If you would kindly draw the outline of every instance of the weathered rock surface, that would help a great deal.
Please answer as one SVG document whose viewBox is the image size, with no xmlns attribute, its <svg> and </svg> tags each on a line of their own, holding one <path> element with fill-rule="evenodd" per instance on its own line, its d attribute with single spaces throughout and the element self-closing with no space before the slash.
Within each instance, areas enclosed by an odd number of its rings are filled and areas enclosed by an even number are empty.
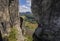
<svg viewBox="0 0 60 41">
<path fill-rule="evenodd" d="M 35 15 L 36 19 L 37 20 L 39 25 L 38 26 L 38 27 L 35 31 L 33 35 L 33 41 L 60 41 L 60 0 L 32 0 L 32 13 Z"/>
<path fill-rule="evenodd" d="M 22 35 L 22 32 L 20 28 L 20 22 L 18 10 L 18 0 L 0 0 L 0 30 L 2 34 L 2 36 L 8 35 L 10 31 L 10 28 L 14 27 L 18 30 L 17 34 L 16 38 L 17 36 L 17 41 L 23 41 L 24 39 Z"/>
</svg>

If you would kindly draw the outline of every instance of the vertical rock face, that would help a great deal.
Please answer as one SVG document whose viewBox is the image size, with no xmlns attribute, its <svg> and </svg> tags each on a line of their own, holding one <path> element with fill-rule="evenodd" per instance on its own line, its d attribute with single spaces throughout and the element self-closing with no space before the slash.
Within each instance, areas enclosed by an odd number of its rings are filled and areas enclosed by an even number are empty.
<svg viewBox="0 0 60 41">
<path fill-rule="evenodd" d="M 9 21 L 9 17 L 8 6 L 8 1 L 7 0 L 3 1 L 5 0 L 0 0 L 0 29 L 2 32 L 3 33 L 7 32 L 6 31 L 7 25 Z"/>
<path fill-rule="evenodd" d="M 3 36 L 7 34 L 9 34 L 10 30 L 10 28 L 14 27 L 18 30 L 16 38 L 17 38 L 17 41 L 23 41 L 23 38 L 22 33 L 20 27 L 20 22 L 18 10 L 18 0 L 0 0 L 0 29 L 2 33 L 2 37 Z"/>
<path fill-rule="evenodd" d="M 36 41 L 60 41 L 60 0 L 32 0 L 32 12 L 35 16 L 37 21 L 38 21 L 38 25 L 39 24 L 37 29 L 36 30 L 33 35 L 33 40 Z"/>
</svg>

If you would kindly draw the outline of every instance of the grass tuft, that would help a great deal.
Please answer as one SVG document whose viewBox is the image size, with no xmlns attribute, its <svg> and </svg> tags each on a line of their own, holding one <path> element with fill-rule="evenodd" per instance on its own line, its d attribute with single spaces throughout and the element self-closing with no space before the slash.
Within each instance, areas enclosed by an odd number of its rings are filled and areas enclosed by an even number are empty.
<svg viewBox="0 0 60 41">
<path fill-rule="evenodd" d="M 11 41 L 16 41 L 17 40 L 16 37 L 17 33 L 17 29 L 13 27 L 12 29 L 11 27 L 11 32 L 9 33 L 8 40 Z"/>
</svg>

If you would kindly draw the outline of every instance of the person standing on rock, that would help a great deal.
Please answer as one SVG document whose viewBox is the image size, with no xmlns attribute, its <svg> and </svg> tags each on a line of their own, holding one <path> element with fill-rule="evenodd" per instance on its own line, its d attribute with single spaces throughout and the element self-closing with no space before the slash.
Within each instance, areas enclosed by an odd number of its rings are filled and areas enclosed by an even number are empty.
<svg viewBox="0 0 60 41">
<path fill-rule="evenodd" d="M 20 26 L 22 30 L 23 19 L 24 18 L 20 17 Z"/>
<path fill-rule="evenodd" d="M 22 31 L 22 34 L 24 34 L 24 28 L 22 27 L 23 23 L 23 19 L 24 18 L 20 17 L 20 27 Z"/>
</svg>

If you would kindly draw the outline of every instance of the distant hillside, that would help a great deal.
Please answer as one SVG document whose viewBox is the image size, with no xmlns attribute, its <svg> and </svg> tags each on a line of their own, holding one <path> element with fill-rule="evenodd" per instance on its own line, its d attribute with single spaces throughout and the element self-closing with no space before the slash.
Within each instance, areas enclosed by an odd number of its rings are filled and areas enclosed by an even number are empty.
<svg viewBox="0 0 60 41">
<path fill-rule="evenodd" d="M 20 16 L 27 15 L 33 14 L 30 12 L 20 12 Z"/>
<path fill-rule="evenodd" d="M 34 22 L 36 21 L 32 13 L 30 12 L 20 12 L 20 16 L 22 16 L 26 17 L 25 21 L 28 21 L 32 23 L 36 23 Z"/>
</svg>

